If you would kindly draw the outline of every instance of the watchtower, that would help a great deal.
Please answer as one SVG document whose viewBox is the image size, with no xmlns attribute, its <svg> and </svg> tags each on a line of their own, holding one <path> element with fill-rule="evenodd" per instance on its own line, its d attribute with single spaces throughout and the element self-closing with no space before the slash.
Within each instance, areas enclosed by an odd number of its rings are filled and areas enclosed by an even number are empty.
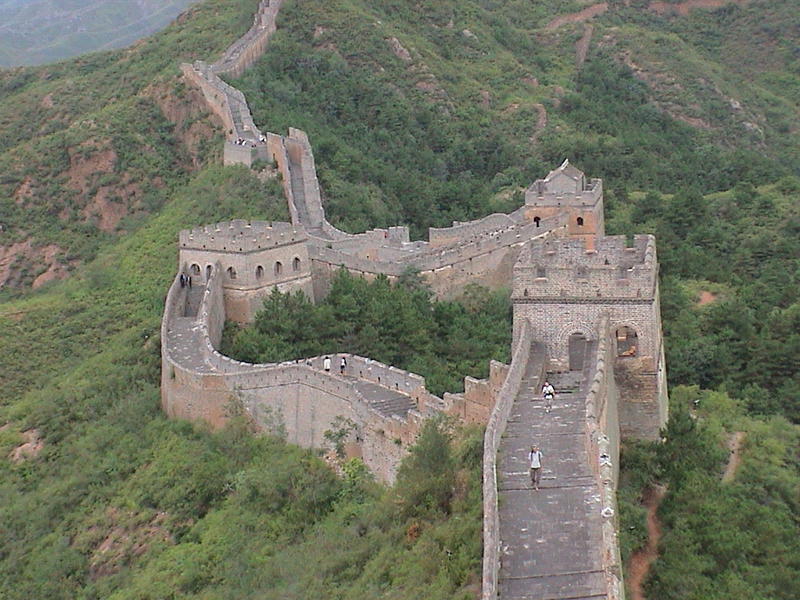
<svg viewBox="0 0 800 600">
<path fill-rule="evenodd" d="M 531 324 L 534 339 L 546 345 L 552 368 L 556 370 L 583 370 L 587 344 L 610 332 L 599 330 L 602 317 L 608 316 L 612 342 L 616 345 L 614 371 L 617 385 L 620 390 L 620 428 L 623 436 L 654 438 L 666 419 L 666 386 L 661 327 L 655 239 L 649 235 L 638 235 L 629 246 L 624 236 L 598 237 L 592 247 L 587 247 L 582 236 L 529 242 L 522 251 L 514 269 L 512 299 L 514 310 L 515 340 L 525 320 Z"/>
<path fill-rule="evenodd" d="M 283 292 L 301 290 L 313 298 L 310 262 L 307 245 L 308 238 L 304 230 L 295 228 L 290 223 L 236 220 L 180 232 L 180 263 L 185 273 L 192 276 L 199 283 L 204 283 L 210 275 L 217 260 L 222 266 L 226 315 L 229 319 L 239 322 L 251 322 L 266 296 L 275 288 Z"/>
<path fill-rule="evenodd" d="M 595 237 L 604 235 L 603 198 L 602 179 L 587 179 L 584 173 L 565 160 L 558 168 L 552 171 L 543 179 L 537 180 L 527 188 L 525 193 L 526 221 L 537 223 L 551 216 L 567 214 L 568 218 L 567 235 L 583 238 L 587 247 L 591 247 Z"/>
</svg>

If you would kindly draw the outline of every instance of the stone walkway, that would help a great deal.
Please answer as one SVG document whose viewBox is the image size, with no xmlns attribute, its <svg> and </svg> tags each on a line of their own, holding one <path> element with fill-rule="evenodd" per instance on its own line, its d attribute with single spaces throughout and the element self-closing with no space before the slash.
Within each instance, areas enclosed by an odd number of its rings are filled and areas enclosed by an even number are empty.
<svg viewBox="0 0 800 600">
<path fill-rule="evenodd" d="M 501 557 L 499 584 L 500 598 L 524 600 L 587 600 L 607 597 L 601 554 L 602 524 L 600 496 L 589 466 L 585 446 L 585 407 L 586 383 L 584 373 L 548 374 L 557 392 L 552 411 L 546 414 L 539 389 L 531 389 L 531 379 L 526 375 L 514 404 L 498 457 L 498 473 Z M 543 454 L 543 473 L 539 491 L 533 490 L 529 474 L 528 453 L 533 442 L 538 444 Z"/>
</svg>

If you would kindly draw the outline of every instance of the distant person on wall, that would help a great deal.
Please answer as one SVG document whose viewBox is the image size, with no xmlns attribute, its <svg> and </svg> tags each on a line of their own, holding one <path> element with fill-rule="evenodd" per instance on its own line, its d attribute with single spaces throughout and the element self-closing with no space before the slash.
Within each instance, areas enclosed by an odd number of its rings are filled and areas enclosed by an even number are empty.
<svg viewBox="0 0 800 600">
<path fill-rule="evenodd" d="M 323 367 L 326 372 L 330 372 L 331 368 L 331 361 L 330 357 L 326 356 L 323 361 Z"/>
<path fill-rule="evenodd" d="M 545 409 L 547 413 L 551 412 L 553 399 L 555 394 L 555 390 L 553 386 L 547 380 L 542 387 L 542 394 L 545 401 Z"/>
<path fill-rule="evenodd" d="M 542 460 L 543 456 L 537 445 L 533 445 L 529 453 L 530 471 L 531 480 L 534 490 L 538 490 L 541 477 Z"/>
<path fill-rule="evenodd" d="M 341 358 L 340 367 L 340 373 L 343 377 L 344 376 L 347 364 L 346 356 Z"/>
</svg>

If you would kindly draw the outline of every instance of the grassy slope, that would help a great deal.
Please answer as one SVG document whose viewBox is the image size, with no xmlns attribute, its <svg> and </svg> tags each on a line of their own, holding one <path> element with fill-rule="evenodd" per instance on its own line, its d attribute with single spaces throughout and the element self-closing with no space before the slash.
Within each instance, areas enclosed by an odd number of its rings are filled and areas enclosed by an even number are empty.
<svg viewBox="0 0 800 600">
<path fill-rule="evenodd" d="M 19 253 L 10 267 L 10 286 L 25 287 L 55 262 L 69 270 L 95 256 L 99 249 L 114 241 L 120 233 L 132 231 L 157 210 L 196 167 L 219 155 L 218 142 L 211 145 L 215 132 L 203 110 L 196 109 L 198 96 L 179 80 L 178 62 L 216 55 L 252 22 L 253 0 L 240 0 L 222 5 L 206 4 L 193 8 L 181 22 L 127 50 L 99 54 L 36 68 L 0 71 L 0 193 L 0 218 L 3 246 L 29 242 L 34 250 Z M 102 220 L 103 212 L 123 217 L 119 222 Z M 56 257 L 45 257 L 44 246 L 55 245 Z"/>
</svg>

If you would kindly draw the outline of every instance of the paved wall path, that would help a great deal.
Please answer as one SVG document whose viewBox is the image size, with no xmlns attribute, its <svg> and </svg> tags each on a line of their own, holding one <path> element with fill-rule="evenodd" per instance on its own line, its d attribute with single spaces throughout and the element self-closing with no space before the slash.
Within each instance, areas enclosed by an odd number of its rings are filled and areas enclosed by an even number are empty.
<svg viewBox="0 0 800 600">
<path fill-rule="evenodd" d="M 514 404 L 500 448 L 498 467 L 501 555 L 499 598 L 523 600 L 585 600 L 608 597 L 602 562 L 602 523 L 600 494 L 589 464 L 586 448 L 586 419 L 587 369 L 583 371 L 547 375 L 558 392 L 551 411 L 546 413 L 538 388 L 532 389 L 530 377 L 526 375 Z M 538 444 L 543 454 L 543 472 L 539 491 L 532 489 L 529 471 L 528 453 L 533 443 Z M 592 344 L 585 356 L 595 355 Z"/>
</svg>

